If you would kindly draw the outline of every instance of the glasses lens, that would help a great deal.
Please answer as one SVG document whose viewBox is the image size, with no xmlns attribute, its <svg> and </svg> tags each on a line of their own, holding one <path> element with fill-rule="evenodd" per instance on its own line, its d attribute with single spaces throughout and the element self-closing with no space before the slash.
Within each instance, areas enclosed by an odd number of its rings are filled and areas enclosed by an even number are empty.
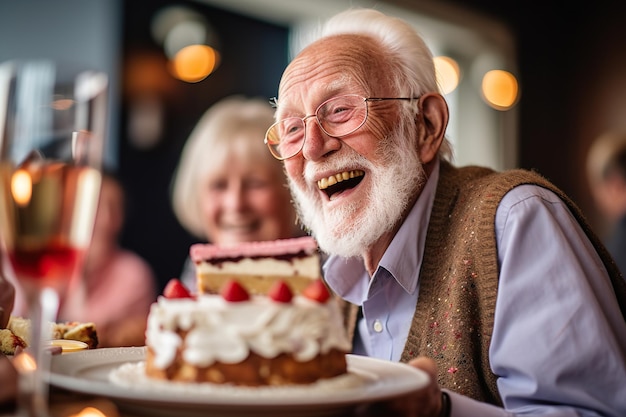
<svg viewBox="0 0 626 417">
<path fill-rule="evenodd" d="M 363 97 L 356 95 L 346 95 L 333 98 L 321 104 L 316 113 L 316 117 L 325 133 L 330 136 L 337 137 L 345 136 L 355 131 L 363 125 L 367 117 L 367 103 Z M 305 138 L 305 121 L 300 118 L 287 118 L 276 123 L 269 128 L 266 134 L 266 142 L 273 155 L 279 159 L 287 159 L 297 154 L 302 149 Z"/>
<path fill-rule="evenodd" d="M 269 128 L 266 134 L 267 143 L 272 153 L 277 157 L 281 159 L 290 158 L 299 152 L 302 147 L 304 139 L 305 127 L 304 120 L 297 118 L 288 118 L 274 124 Z"/>
<path fill-rule="evenodd" d="M 347 95 L 333 98 L 322 104 L 318 109 L 316 114 L 319 121 L 325 132 L 331 136 L 339 137 L 347 135 L 353 132 L 363 125 L 367 116 L 367 104 L 363 97 L 355 95 Z"/>
</svg>

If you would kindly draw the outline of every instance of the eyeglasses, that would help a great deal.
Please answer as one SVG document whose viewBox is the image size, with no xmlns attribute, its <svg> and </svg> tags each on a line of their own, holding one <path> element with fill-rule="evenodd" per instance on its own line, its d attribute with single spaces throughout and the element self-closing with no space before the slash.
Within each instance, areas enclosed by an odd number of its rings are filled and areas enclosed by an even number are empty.
<svg viewBox="0 0 626 417">
<path fill-rule="evenodd" d="M 395 97 L 377 98 L 373 97 L 367 98 L 357 95 L 344 95 L 329 99 L 318 106 L 314 114 L 302 118 L 292 117 L 284 119 L 274 124 L 267 130 L 264 141 L 273 156 L 279 160 L 286 160 L 296 155 L 302 150 L 306 137 L 306 120 L 313 117 L 323 132 L 330 137 L 339 138 L 346 136 L 356 131 L 366 122 L 368 115 L 368 102 L 375 101 L 400 100 L 418 100 L 420 97 Z"/>
</svg>

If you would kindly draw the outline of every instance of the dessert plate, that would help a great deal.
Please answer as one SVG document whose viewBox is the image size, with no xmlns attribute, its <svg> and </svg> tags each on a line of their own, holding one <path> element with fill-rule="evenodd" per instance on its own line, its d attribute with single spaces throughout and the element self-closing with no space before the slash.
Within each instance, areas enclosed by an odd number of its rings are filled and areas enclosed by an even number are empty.
<svg viewBox="0 0 626 417">
<path fill-rule="evenodd" d="M 428 384 L 429 378 L 427 374 L 408 365 L 355 355 L 346 356 L 349 371 L 347 375 L 304 386 L 250 388 L 208 384 L 194 384 L 151 380 L 144 375 L 145 347 L 127 348 L 102 348 L 54 356 L 52 360 L 51 384 L 70 391 L 106 397 L 115 402 L 121 410 L 137 415 L 161 417 L 176 416 L 225 416 L 232 417 L 297 416 L 310 417 L 344 415 L 362 405 L 393 398 L 421 388 Z"/>
</svg>

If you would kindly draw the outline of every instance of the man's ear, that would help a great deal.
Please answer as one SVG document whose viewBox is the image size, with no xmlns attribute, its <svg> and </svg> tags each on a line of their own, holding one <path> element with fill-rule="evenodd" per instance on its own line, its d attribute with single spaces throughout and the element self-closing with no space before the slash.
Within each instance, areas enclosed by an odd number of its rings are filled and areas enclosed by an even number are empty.
<svg viewBox="0 0 626 417">
<path fill-rule="evenodd" d="M 419 147 L 419 153 L 422 163 L 426 164 L 435 159 L 440 147 L 443 142 L 449 118 L 449 113 L 447 104 L 443 96 L 437 93 L 426 93 L 420 97 L 418 108 L 419 112 L 416 118 L 416 123 L 423 123 L 422 127 L 418 129 L 420 136 L 418 141 Z"/>
</svg>

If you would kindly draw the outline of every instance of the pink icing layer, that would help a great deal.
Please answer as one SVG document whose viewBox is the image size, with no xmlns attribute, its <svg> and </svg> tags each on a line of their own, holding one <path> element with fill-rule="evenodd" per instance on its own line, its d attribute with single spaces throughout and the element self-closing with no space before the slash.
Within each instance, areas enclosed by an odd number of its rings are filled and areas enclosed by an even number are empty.
<svg viewBox="0 0 626 417">
<path fill-rule="evenodd" d="M 303 237 L 270 241 L 246 242 L 231 246 L 220 246 L 212 244 L 195 244 L 190 247 L 190 256 L 193 262 L 199 262 L 210 259 L 219 258 L 251 257 L 268 256 L 277 256 L 285 254 L 294 254 L 304 250 L 307 253 L 311 253 L 317 249 L 317 243 L 312 237 L 307 236 Z"/>
</svg>

